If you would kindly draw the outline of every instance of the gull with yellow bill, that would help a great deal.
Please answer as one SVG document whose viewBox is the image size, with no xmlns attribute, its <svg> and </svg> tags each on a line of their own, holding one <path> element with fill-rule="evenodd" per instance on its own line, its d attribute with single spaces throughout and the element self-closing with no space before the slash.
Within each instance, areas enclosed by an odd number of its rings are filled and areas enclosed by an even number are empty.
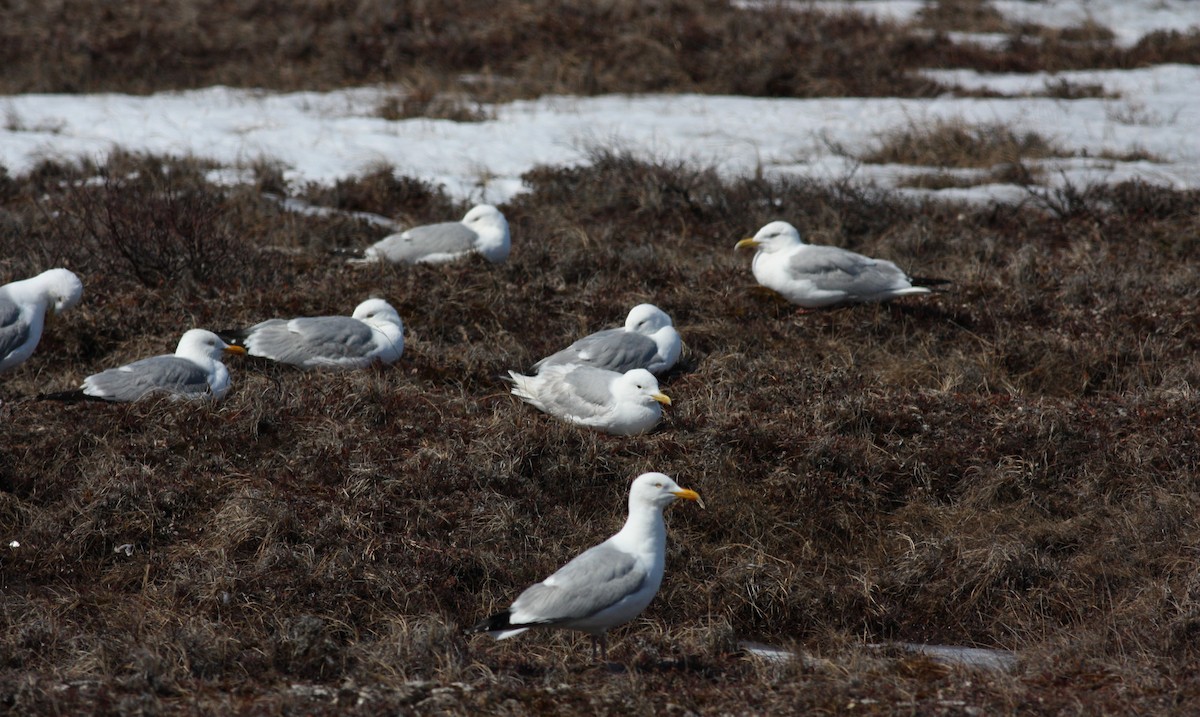
<svg viewBox="0 0 1200 717">
<path fill-rule="evenodd" d="M 680 487 L 664 473 L 651 472 L 640 475 L 632 482 L 628 502 L 628 517 L 622 529 L 610 538 L 580 554 L 547 578 L 523 591 L 508 609 L 493 615 L 474 626 L 469 632 L 484 632 L 498 639 L 505 639 L 535 628 L 558 628 L 584 632 L 591 636 L 594 656 L 598 645 L 603 659 L 607 660 L 607 630 L 636 618 L 648 605 L 661 586 L 665 568 L 666 534 L 663 510 L 677 499 L 694 501 L 704 507 L 698 492 Z"/>
</svg>

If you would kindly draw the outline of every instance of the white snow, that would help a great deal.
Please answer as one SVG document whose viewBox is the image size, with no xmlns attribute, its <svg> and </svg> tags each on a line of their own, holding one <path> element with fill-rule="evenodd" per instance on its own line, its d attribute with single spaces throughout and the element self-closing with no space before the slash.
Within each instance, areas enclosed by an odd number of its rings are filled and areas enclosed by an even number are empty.
<svg viewBox="0 0 1200 717">
<path fill-rule="evenodd" d="M 473 124 L 431 119 L 385 120 L 378 110 L 399 88 L 364 87 L 328 92 L 277 93 L 219 87 L 146 96 L 112 95 L 0 95 L 0 162 L 12 176 L 27 173 L 42 159 L 91 159 L 101 163 L 114 149 L 208 159 L 222 166 L 211 174 L 215 181 L 240 182 L 257 163 L 277 164 L 291 183 L 328 183 L 390 165 L 398 173 L 431 180 L 461 199 L 502 203 L 524 189 L 520 176 L 536 165 L 568 165 L 586 162 L 590 148 L 613 148 L 652 158 L 711 166 L 728 176 L 755 174 L 856 180 L 890 186 L 931 168 L 863 164 L 858 159 L 896 130 L 918 128 L 939 120 L 1006 126 L 1018 132 L 1037 132 L 1079 156 L 1040 163 L 1050 181 L 1085 183 L 1137 178 L 1182 189 L 1200 184 L 1200 66 L 1167 65 L 1127 71 L 1087 71 L 1056 74 L 984 75 L 970 71 L 927 71 L 928 76 L 949 85 L 1004 93 L 1002 98 L 939 97 L 931 99 L 865 98 L 775 99 L 688 95 L 552 97 L 487 107 L 491 119 Z M 1200 0 L 1050 0 L 1046 2 L 997 2 L 1005 13 L 1047 24 L 1071 25 L 1079 11 L 1126 34 L 1164 27 L 1187 28 L 1200 20 Z M 896 0 L 815 3 L 819 6 L 848 6 L 902 18 L 914 15 L 922 3 Z M 939 191 L 940 196 L 989 201 L 1023 195 L 1013 186 L 990 185 Z M 1105 97 L 1068 100 L 1044 97 L 1047 85 L 1062 83 L 1103 86 Z M 1153 161 L 1117 161 L 1129 155 L 1149 156 Z"/>
</svg>

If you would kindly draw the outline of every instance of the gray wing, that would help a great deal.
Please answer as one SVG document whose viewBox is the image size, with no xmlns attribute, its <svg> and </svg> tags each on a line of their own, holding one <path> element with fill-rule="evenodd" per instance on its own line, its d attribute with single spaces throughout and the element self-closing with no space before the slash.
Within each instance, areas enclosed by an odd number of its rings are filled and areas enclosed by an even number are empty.
<svg viewBox="0 0 1200 717">
<path fill-rule="evenodd" d="M 369 248 L 368 252 L 394 263 L 415 263 L 434 256 L 445 259 L 474 250 L 478 234 L 460 222 L 447 222 L 415 227 L 404 232 L 386 237 Z"/>
<path fill-rule="evenodd" d="M 2 359 L 24 344 L 29 336 L 29 324 L 21 320 L 20 308 L 17 304 L 6 297 L 0 296 L 0 359 Z"/>
<path fill-rule="evenodd" d="M 606 542 L 587 550 L 569 562 L 544 581 L 525 590 L 513 603 L 511 609 L 513 616 L 522 618 L 521 624 L 551 624 L 555 622 L 589 617 L 615 604 L 638 590 L 646 579 L 647 573 L 630 554 L 619 551 Z"/>
<path fill-rule="evenodd" d="M 553 391 L 547 402 L 562 412 L 579 417 L 589 417 L 605 413 L 612 409 L 614 398 L 609 385 L 613 377 L 611 372 L 586 366 L 578 366 L 562 375 L 560 390 Z"/>
<path fill-rule="evenodd" d="M 835 247 L 811 245 L 794 255 L 788 263 L 789 272 L 794 279 L 811 281 L 818 289 L 830 291 L 841 291 L 851 295 L 871 296 L 879 293 L 909 287 L 908 276 L 892 262 L 873 258 Z"/>
<path fill-rule="evenodd" d="M 621 329 L 609 329 L 592 334 L 573 343 L 569 347 L 541 360 L 533 366 L 538 371 L 544 366 L 559 364 L 578 363 L 622 373 L 635 368 L 648 368 L 657 354 L 658 348 L 654 340 L 642 334 Z"/>
<path fill-rule="evenodd" d="M 86 395 L 117 401 L 135 401 L 157 391 L 183 395 L 198 396 L 209 392 L 208 373 L 191 361 L 171 355 L 163 355 L 140 360 L 119 368 L 109 369 L 84 379 L 83 390 Z"/>
<path fill-rule="evenodd" d="M 295 365 L 311 365 L 348 359 L 367 358 L 374 349 L 374 336 L 370 327 L 361 321 L 350 317 L 329 316 L 300 318 L 289 320 L 276 319 L 260 323 L 251 329 L 244 342 L 249 354 Z"/>
</svg>

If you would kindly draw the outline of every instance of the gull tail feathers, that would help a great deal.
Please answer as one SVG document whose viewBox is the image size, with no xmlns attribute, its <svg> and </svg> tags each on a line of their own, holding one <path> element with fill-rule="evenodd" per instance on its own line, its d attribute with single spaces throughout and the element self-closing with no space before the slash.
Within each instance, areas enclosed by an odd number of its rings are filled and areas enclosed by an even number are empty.
<svg viewBox="0 0 1200 717">
<path fill-rule="evenodd" d="M 511 383 L 511 393 L 528 402 L 533 402 L 537 401 L 533 393 L 530 392 L 529 382 L 533 380 L 534 376 L 527 376 L 513 371 L 509 371 L 509 376 L 502 379 Z"/>
</svg>

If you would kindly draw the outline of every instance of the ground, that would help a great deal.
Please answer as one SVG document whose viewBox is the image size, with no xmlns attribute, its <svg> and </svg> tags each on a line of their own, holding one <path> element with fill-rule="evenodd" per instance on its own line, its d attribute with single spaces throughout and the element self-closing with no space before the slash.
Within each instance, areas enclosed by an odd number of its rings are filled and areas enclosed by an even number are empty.
<svg viewBox="0 0 1200 717">
<path fill-rule="evenodd" d="M 958 204 L 842 182 L 722 177 L 712 170 L 597 149 L 586 167 L 540 167 L 523 177 L 528 189 L 501 206 L 513 229 L 513 256 L 500 266 L 479 259 L 441 266 L 347 265 L 333 250 L 366 246 L 381 229 L 349 216 L 287 213 L 267 193 L 424 223 L 462 215 L 469 202 L 390 168 L 328 186 L 288 184 L 267 164 L 248 185 L 214 185 L 204 161 L 116 153 L 101 165 L 52 163 L 0 180 L 0 263 L 7 278 L 68 265 L 84 279 L 84 303 L 52 322 L 35 356 L 0 382 L 0 706 L 15 714 L 731 713 L 996 714 L 1188 713 L 1200 707 L 1200 557 L 1198 294 L 1200 195 L 1141 183 L 1030 189 L 1022 204 Z M 184 329 L 237 327 L 269 317 L 344 313 L 371 294 L 389 299 L 406 321 L 406 354 L 396 366 L 351 373 L 308 373 L 231 359 L 234 389 L 217 404 L 63 404 L 30 397 L 75 386 L 86 374 L 171 348 Z M 666 580 L 648 611 L 611 635 L 611 666 L 594 663 L 583 637 L 532 633 L 500 643 L 462 631 L 620 525 L 629 479 L 653 468 L 702 493 L 709 508 L 671 507 Z M 559 422 L 515 400 L 500 379 L 586 333 L 613 325 L 642 300 L 666 309 L 685 338 L 685 358 L 661 383 L 674 402 L 652 435 L 615 439 Z M 782 217 L 812 240 L 891 259 L 915 274 L 952 280 L 933 296 L 807 314 L 756 288 L 737 240 Z M 1014 651 L 1012 669 L 959 668 L 901 648 L 900 643 L 978 646 Z M 756 658 L 747 640 L 791 650 L 790 661 Z"/>
</svg>

